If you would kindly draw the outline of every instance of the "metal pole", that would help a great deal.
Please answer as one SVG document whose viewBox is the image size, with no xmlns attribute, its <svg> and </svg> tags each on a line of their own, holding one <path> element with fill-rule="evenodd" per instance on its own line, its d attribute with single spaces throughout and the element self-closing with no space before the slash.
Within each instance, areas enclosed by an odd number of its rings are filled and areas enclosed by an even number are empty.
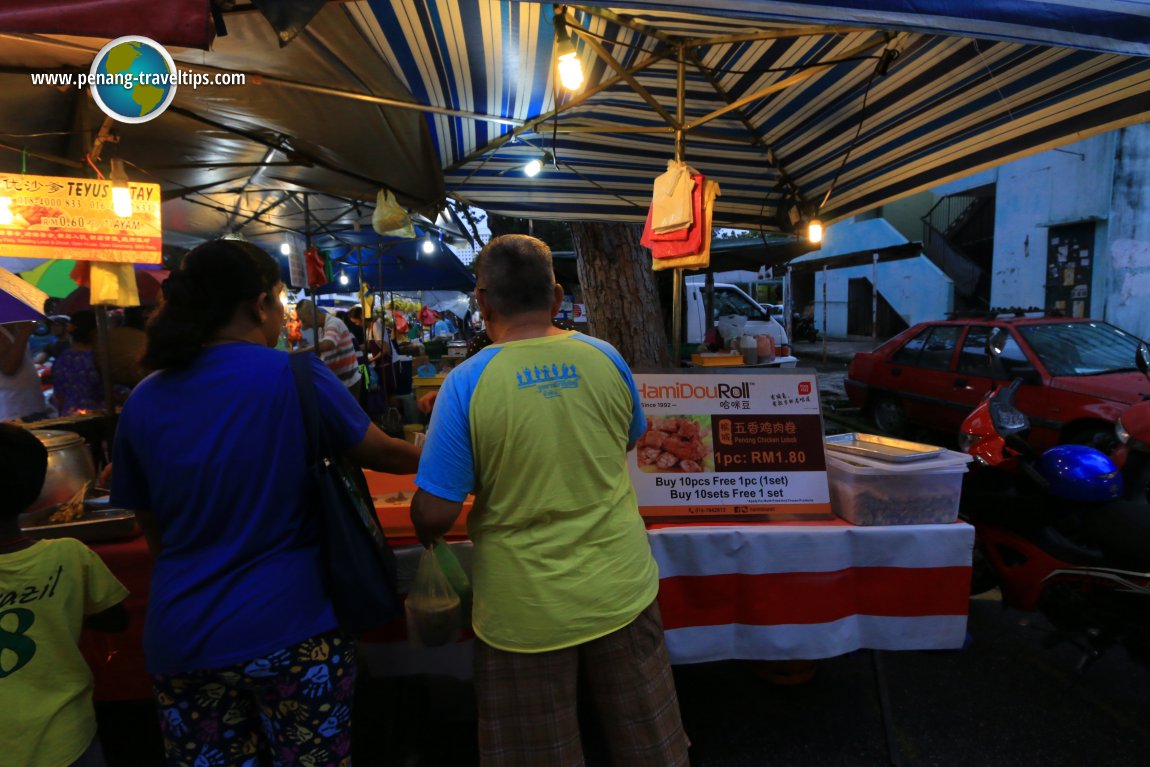
<svg viewBox="0 0 1150 767">
<path fill-rule="evenodd" d="M 94 306 L 97 331 L 97 344 L 105 404 L 109 414 L 115 413 L 115 403 L 113 393 L 113 383 L 111 377 L 111 364 L 108 340 L 109 336 L 109 325 L 107 307 L 103 305 Z"/>
<path fill-rule="evenodd" d="M 320 315 L 314 289 L 308 280 L 307 293 L 312 303 L 313 323 L 313 352 L 320 357 L 319 342 L 319 328 Z M 312 248 L 312 236 L 310 218 L 309 193 L 302 193 L 305 219 L 304 225 L 305 231 L 305 255 Z"/>
<path fill-rule="evenodd" d="M 823 265 L 822 295 L 823 335 L 823 361 L 826 362 L 828 354 L 827 335 L 827 316 L 828 312 L 827 299 L 827 265 Z"/>
<path fill-rule="evenodd" d="M 872 254 L 872 343 L 877 342 L 877 325 L 878 303 L 877 274 L 877 266 L 879 255 L 877 252 Z"/>
<path fill-rule="evenodd" d="M 680 349 L 682 332 L 683 286 L 684 270 L 680 267 L 673 269 L 672 351 L 671 364 L 676 368 L 680 366 Z M 685 111 L 685 63 L 682 46 L 679 46 L 677 53 L 678 62 L 677 77 L 677 118 L 675 152 L 675 161 L 683 162 L 684 152 L 684 136 L 682 130 Z"/>
<path fill-rule="evenodd" d="M 793 349 L 795 342 L 793 335 L 794 330 L 793 326 L 792 313 L 793 300 L 792 295 L 792 275 L 793 267 L 787 265 L 783 287 L 784 324 L 785 324 L 788 339 Z"/>
</svg>

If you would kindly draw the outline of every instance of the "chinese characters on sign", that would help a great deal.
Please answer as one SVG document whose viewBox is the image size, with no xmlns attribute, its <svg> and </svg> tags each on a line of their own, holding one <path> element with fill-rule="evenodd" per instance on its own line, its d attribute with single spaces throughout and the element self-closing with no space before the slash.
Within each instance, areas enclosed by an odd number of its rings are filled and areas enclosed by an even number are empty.
<svg viewBox="0 0 1150 767">
<path fill-rule="evenodd" d="M 637 374 L 635 378 L 649 426 L 630 457 L 631 477 L 644 518 L 693 523 L 705 519 L 736 521 L 819 519 L 831 518 L 821 415 L 813 372 L 776 370 L 724 371 Z"/>
<path fill-rule="evenodd" d="M 27 258 L 62 258 L 111 262 L 161 263 L 160 186 L 152 183 L 129 183 L 132 212 L 131 217 L 119 217 L 112 207 L 112 181 L 9 174 L 0 173 L 0 255 Z"/>
</svg>

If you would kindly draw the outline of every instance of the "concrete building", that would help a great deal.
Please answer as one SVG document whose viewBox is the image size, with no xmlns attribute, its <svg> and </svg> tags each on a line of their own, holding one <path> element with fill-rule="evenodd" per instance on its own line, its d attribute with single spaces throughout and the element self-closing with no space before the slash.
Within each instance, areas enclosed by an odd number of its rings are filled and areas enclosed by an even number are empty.
<svg viewBox="0 0 1150 767">
<path fill-rule="evenodd" d="M 791 281 L 795 308 L 812 307 L 821 328 L 824 315 L 829 336 L 870 335 L 875 305 L 889 305 L 888 322 L 879 322 L 878 335 L 882 338 L 908 325 L 956 310 L 980 311 L 990 307 L 1030 307 L 1105 320 L 1144 338 L 1150 338 L 1150 312 L 1143 308 L 1150 299 L 1150 123 L 1111 132 L 984 171 L 828 228 L 822 249 L 792 262 L 800 276 L 805 266 L 845 254 L 878 253 L 909 243 L 921 243 L 920 255 L 870 265 L 818 268 Z M 879 302 L 872 301 L 871 285 L 877 285 Z"/>
</svg>

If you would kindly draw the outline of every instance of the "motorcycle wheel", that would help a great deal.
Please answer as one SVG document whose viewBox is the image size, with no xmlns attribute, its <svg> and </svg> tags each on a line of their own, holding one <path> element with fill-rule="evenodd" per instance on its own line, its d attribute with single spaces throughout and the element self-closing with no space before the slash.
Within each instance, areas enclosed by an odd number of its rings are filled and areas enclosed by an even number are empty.
<svg viewBox="0 0 1150 767">
<path fill-rule="evenodd" d="M 901 403 L 895 397 L 883 396 L 875 400 L 871 406 L 872 419 L 878 429 L 893 436 L 903 436 L 909 421 L 908 417 Z"/>
</svg>

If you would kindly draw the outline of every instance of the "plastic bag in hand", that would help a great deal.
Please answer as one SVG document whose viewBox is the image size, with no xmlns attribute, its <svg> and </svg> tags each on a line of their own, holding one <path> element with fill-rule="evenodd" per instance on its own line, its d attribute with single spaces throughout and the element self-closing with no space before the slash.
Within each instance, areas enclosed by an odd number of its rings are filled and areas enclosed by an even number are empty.
<svg viewBox="0 0 1150 767">
<path fill-rule="evenodd" d="M 446 544 L 438 543 L 421 553 L 413 585 L 405 601 L 405 607 L 409 644 L 418 647 L 434 647 L 444 645 L 456 639 L 462 626 L 462 606 L 460 597 L 452 587 L 433 549 Z"/>
</svg>

